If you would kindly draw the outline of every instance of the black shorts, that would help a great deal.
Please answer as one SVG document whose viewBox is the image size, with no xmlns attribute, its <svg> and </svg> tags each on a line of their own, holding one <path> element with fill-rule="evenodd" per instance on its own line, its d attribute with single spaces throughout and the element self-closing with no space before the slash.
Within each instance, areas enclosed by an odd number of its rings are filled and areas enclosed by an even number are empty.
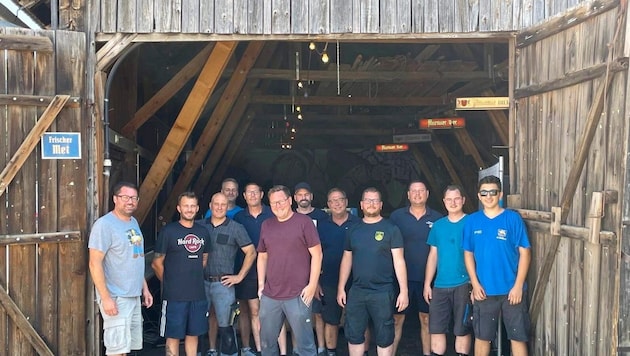
<svg viewBox="0 0 630 356">
<path fill-rule="evenodd" d="M 418 312 L 425 313 L 429 313 L 429 306 L 424 299 L 423 293 L 424 287 L 424 283 L 416 281 L 408 281 L 408 290 L 409 306 L 404 310 L 399 312 L 395 307 L 396 314 L 404 314 L 413 309 L 410 306 L 415 305 Z M 399 288 L 397 283 L 395 283 L 394 306 L 399 293 Z"/>
<path fill-rule="evenodd" d="M 393 345 L 394 337 L 393 301 L 394 299 L 393 293 L 389 291 L 367 291 L 355 288 L 351 288 L 347 297 L 345 323 L 344 333 L 349 343 L 354 345 L 361 344 L 365 341 L 364 333 L 368 326 L 368 321 L 372 319 L 373 331 L 373 335 L 376 345 L 383 348 Z"/>
<path fill-rule="evenodd" d="M 321 300 L 313 299 L 313 312 L 321 315 L 323 320 L 326 324 L 338 326 L 340 323 L 342 312 L 342 308 L 338 304 L 336 299 L 337 293 L 337 288 L 330 286 L 322 286 L 323 296 L 321 296 Z"/>
<path fill-rule="evenodd" d="M 258 283 L 256 279 L 245 279 L 235 286 L 236 299 L 241 300 L 245 300 L 258 299 Z"/>
<path fill-rule="evenodd" d="M 491 341 L 495 339 L 497 331 L 499 313 L 502 313 L 502 319 L 506 329 L 508 339 L 516 341 L 527 342 L 530 328 L 530 320 L 525 296 L 518 305 L 510 305 L 506 295 L 500 296 L 491 296 L 482 301 L 475 301 L 473 308 L 473 326 L 476 338 L 487 341 Z"/>
<path fill-rule="evenodd" d="M 467 313 L 467 307 L 470 300 L 470 296 L 471 286 L 467 282 L 466 284 L 451 288 L 433 288 L 431 302 L 429 305 L 429 332 L 432 334 L 445 334 L 449 333 L 449 326 L 452 319 L 453 321 L 453 334 L 457 336 L 461 336 L 470 334 L 470 327 L 464 325 L 464 319 Z"/>
</svg>

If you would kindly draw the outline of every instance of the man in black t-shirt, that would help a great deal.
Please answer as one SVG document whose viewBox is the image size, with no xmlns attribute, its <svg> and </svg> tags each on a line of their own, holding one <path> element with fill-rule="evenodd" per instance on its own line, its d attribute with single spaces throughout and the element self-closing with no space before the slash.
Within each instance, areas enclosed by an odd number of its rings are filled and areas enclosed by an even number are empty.
<svg viewBox="0 0 630 356">
<path fill-rule="evenodd" d="M 158 279 L 162 282 L 162 311 L 160 335 L 166 338 L 166 353 L 170 355 L 179 355 L 179 340 L 184 339 L 185 350 L 187 355 L 196 355 L 198 343 L 198 336 L 207 332 L 208 328 L 206 314 L 208 309 L 204 291 L 204 277 L 203 272 L 210 252 L 209 233 L 204 227 L 193 221 L 199 209 L 198 200 L 193 192 L 181 193 L 178 199 L 177 209 L 180 214 L 180 220 L 168 224 L 160 231 L 155 249 L 155 255 L 152 266 Z"/>
</svg>

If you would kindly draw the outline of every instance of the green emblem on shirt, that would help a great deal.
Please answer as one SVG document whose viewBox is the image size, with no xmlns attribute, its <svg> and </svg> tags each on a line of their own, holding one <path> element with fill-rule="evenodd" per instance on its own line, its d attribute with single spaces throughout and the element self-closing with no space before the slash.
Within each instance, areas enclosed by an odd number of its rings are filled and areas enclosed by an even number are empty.
<svg viewBox="0 0 630 356">
<path fill-rule="evenodd" d="M 376 231 L 374 237 L 376 241 L 380 241 L 383 240 L 384 234 L 384 232 L 380 231 Z"/>
</svg>

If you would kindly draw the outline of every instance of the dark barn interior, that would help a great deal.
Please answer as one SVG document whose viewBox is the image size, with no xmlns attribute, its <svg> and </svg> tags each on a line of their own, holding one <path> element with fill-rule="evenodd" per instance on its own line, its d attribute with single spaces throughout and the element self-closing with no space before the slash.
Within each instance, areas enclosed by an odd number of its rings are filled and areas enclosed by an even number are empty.
<svg viewBox="0 0 630 356">
<path fill-rule="evenodd" d="M 143 225 L 150 240 L 155 227 L 174 218 L 175 209 L 167 209 L 171 190 L 185 170 L 190 177 L 186 187 L 201 196 L 201 206 L 206 207 L 211 194 L 219 190 L 222 179 L 233 176 L 242 184 L 253 180 L 267 189 L 276 183 L 291 187 L 299 181 L 309 181 L 314 190 L 314 205 L 323 209 L 327 190 L 336 185 L 347 191 L 352 206 L 358 205 L 361 190 L 374 185 L 384 193 L 384 214 L 406 203 L 406 186 L 411 179 L 425 179 L 432 193 L 429 204 L 441 210 L 440 191 L 449 183 L 462 183 L 471 198 L 466 206 L 470 211 L 476 208 L 474 194 L 478 169 L 491 166 L 508 153 L 508 114 L 507 110 L 479 111 L 455 111 L 455 99 L 459 97 L 508 96 L 508 44 L 500 42 L 462 43 L 281 42 L 242 42 L 237 45 L 160 192 Z M 203 42 L 139 43 L 119 59 L 120 65 L 114 72 L 110 100 L 110 152 L 113 163 L 110 183 L 123 179 L 142 182 L 186 101 L 195 95 L 193 88 L 200 68 L 215 44 Z M 394 135 L 422 134 L 430 142 L 410 143 L 406 152 L 377 152 L 376 145 L 395 143 Z M 459 117 L 466 119 L 464 128 L 424 130 L 419 125 L 420 118 L 448 118 Z M 229 83 L 232 76 L 248 60 L 253 64 L 240 91 L 233 90 Z M 142 122 L 136 119 L 167 88 L 171 96 Z M 187 160 L 195 150 L 204 154 L 201 165 L 191 167 Z M 180 85 L 173 90 L 173 82 L 179 78 Z"/>
</svg>

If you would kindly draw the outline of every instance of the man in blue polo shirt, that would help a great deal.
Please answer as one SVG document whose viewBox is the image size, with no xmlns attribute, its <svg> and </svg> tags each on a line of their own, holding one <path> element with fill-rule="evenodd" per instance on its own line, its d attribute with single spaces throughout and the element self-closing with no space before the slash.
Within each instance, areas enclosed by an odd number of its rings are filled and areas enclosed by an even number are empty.
<svg viewBox="0 0 630 356">
<path fill-rule="evenodd" d="M 430 248 L 427 241 L 432 224 L 443 216 L 426 205 L 429 194 L 426 184 L 416 179 L 409 184 L 407 195 L 410 205 L 396 210 L 390 216 L 391 221 L 398 226 L 402 234 L 404 242 L 404 255 L 408 273 L 409 304 L 417 306 L 421 326 L 420 333 L 422 343 L 423 355 L 430 355 L 429 312 L 429 307 L 423 296 L 426 263 Z M 396 331 L 394 346 L 394 355 L 401 336 L 405 315 L 401 313 L 395 315 Z"/>
<path fill-rule="evenodd" d="M 235 178 L 227 178 L 222 181 L 221 188 L 221 193 L 225 195 L 228 200 L 228 208 L 226 214 L 227 218 L 233 219 L 235 215 L 244 209 L 236 204 L 236 200 L 238 196 L 239 192 L 239 188 L 238 183 Z M 204 218 L 210 218 L 212 215 L 212 210 L 210 206 L 205 215 Z"/>
<path fill-rule="evenodd" d="M 318 230 L 323 252 L 322 273 L 320 277 L 320 285 L 321 313 L 315 314 L 325 326 L 324 331 L 325 344 L 327 349 L 327 356 L 336 356 L 339 323 L 341 318 L 342 309 L 336 301 L 340 265 L 344 250 L 345 237 L 349 228 L 360 222 L 359 218 L 348 213 L 347 208 L 348 204 L 345 192 L 338 188 L 332 188 L 328 193 L 327 204 L 331 212 L 330 216 L 319 221 Z"/>
</svg>

